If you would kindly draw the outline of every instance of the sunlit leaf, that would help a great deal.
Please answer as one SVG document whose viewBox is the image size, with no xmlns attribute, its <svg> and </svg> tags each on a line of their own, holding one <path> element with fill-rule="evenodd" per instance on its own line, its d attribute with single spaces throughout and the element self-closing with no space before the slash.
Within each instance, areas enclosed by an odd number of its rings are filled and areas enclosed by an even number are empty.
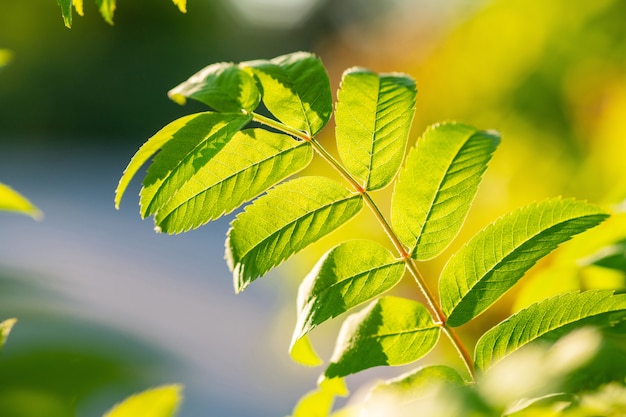
<svg viewBox="0 0 626 417">
<path fill-rule="evenodd" d="M 320 59 L 312 54 L 304 52 L 297 52 L 275 58 L 270 61 L 262 60 L 245 62 L 240 65 L 250 70 L 258 77 L 263 88 L 263 101 L 268 110 L 279 120 L 289 126 L 313 135 L 319 132 L 329 120 L 332 112 L 332 99 L 328 75 Z"/>
<path fill-rule="evenodd" d="M 243 128 L 250 120 L 249 116 L 231 113 L 215 113 L 207 112 L 185 117 L 167 126 L 146 142 L 148 147 L 144 152 L 143 147 L 137 152 L 142 154 L 137 164 L 151 151 L 158 145 L 162 145 L 161 150 L 154 159 L 148 170 L 143 182 L 140 201 L 142 216 L 158 215 L 160 209 L 170 202 L 187 181 L 191 181 L 201 168 L 220 152 L 239 130 Z M 190 229 L 191 224 L 165 224 L 160 230 L 170 233 L 175 233 Z"/>
<path fill-rule="evenodd" d="M 36 219 L 40 219 L 42 215 L 41 211 L 36 207 L 27 199 L 7 185 L 0 183 L 0 211 L 11 211 L 26 214 Z"/>
<path fill-rule="evenodd" d="M 362 68 L 353 68 L 344 73 L 339 91 L 335 115 L 336 123 L 336 136 L 338 151 L 349 172 L 361 181 L 364 189 L 373 190 L 385 187 L 395 176 L 403 160 L 411 124 L 415 110 L 416 87 L 413 79 L 403 74 L 378 74 Z"/>
<path fill-rule="evenodd" d="M 556 198 L 548 200 L 519 209 L 499 219 L 480 232 L 448 261 L 442 272 L 439 283 L 442 308 L 450 326 L 458 326 L 467 322 L 480 314 L 503 295 L 509 289 L 540 259 L 555 249 L 559 245 L 579 233 L 602 222 L 609 216 L 594 206 L 577 200 Z"/>
<path fill-rule="evenodd" d="M 84 14 L 83 4 L 83 0 L 73 0 L 72 3 L 77 13 L 81 16 L 85 15 Z"/>
<path fill-rule="evenodd" d="M 336 396 L 346 396 L 348 392 L 343 378 L 334 378 L 332 379 L 324 379 L 318 388 L 307 393 L 300 399 L 295 407 L 291 417 L 326 417 L 330 414 Z"/>
<path fill-rule="evenodd" d="M 0 69 L 4 66 L 5 66 L 10 62 L 13 60 L 14 54 L 12 50 L 0 48 Z"/>
<path fill-rule="evenodd" d="M 192 76 L 187 80 L 168 92 L 168 96 L 177 103 L 184 104 L 188 97 L 201 102 L 220 112 L 238 112 L 242 110 L 252 111 L 258 106 L 261 96 L 254 77 L 233 63 L 217 63 L 208 66 Z"/>
<path fill-rule="evenodd" d="M 559 415 L 555 411 L 555 405 L 561 404 L 564 405 L 568 405 L 576 402 L 578 399 L 576 395 L 569 393 L 551 393 L 539 397 L 531 398 L 521 398 L 506 408 L 506 410 L 502 413 L 502 417 L 515 416 L 523 417 L 527 415 L 540 417 L 544 415 L 548 417 Z"/>
<path fill-rule="evenodd" d="M 1 322 L 0 325 L 0 350 L 3 347 L 13 327 L 17 321 L 16 319 L 12 318 L 13 319 L 8 319 Z"/>
<path fill-rule="evenodd" d="M 361 196 L 352 193 L 338 182 L 322 177 L 303 177 L 279 185 L 247 207 L 233 222 L 229 231 L 226 246 L 226 258 L 229 266 L 233 272 L 236 292 L 240 292 L 253 281 L 297 252 L 326 235 L 353 217 L 361 210 L 363 204 Z"/>
<path fill-rule="evenodd" d="M 310 143 L 293 141 L 292 137 L 260 129 L 249 129 L 235 134 L 222 150 L 205 164 L 198 167 L 188 180 L 177 188 L 171 198 L 159 208 L 155 216 L 155 222 L 163 231 L 179 231 L 197 227 L 232 211 L 245 202 L 249 201 L 280 181 L 304 168 L 311 162 L 313 155 Z"/>
<path fill-rule="evenodd" d="M 452 368 L 442 365 L 433 365 L 419 368 L 399 376 L 390 380 L 384 381 L 376 385 L 371 389 L 370 396 L 379 395 L 390 395 L 406 397 L 413 397 L 419 394 L 437 382 L 461 386 L 465 385 L 463 378 Z"/>
<path fill-rule="evenodd" d="M 186 13 L 186 0 L 173 0 L 173 2 L 179 9 L 182 13 Z"/>
<path fill-rule="evenodd" d="M 586 266 L 593 265 L 615 270 L 626 273 L 626 240 L 621 240 L 613 244 L 602 248 L 590 256 L 580 261 L 580 264 Z"/>
<path fill-rule="evenodd" d="M 465 219 L 487 165 L 500 140 L 499 135 L 494 132 L 479 131 L 470 126 L 456 123 L 446 123 L 430 127 L 418 141 L 417 147 L 410 151 L 405 166 L 400 172 L 392 198 L 392 224 L 401 241 L 409 248 L 414 259 L 425 260 L 435 257 L 447 247 L 457 234 Z"/>
<path fill-rule="evenodd" d="M 105 21 L 111 25 L 114 24 L 113 20 L 114 14 L 116 7 L 116 0 L 95 0 L 101 14 Z"/>
<path fill-rule="evenodd" d="M 144 391 L 129 397 L 122 402 L 113 407 L 104 417 L 172 417 L 176 415 L 182 399 L 182 385 L 168 385 Z"/>
<path fill-rule="evenodd" d="M 604 327 L 613 326 L 626 320 L 626 294 L 614 295 L 613 291 L 599 290 L 591 290 L 583 293 L 569 293 L 548 299 L 534 304 L 510 317 L 491 329 L 480 338 L 475 348 L 475 363 L 477 367 L 483 370 L 493 365 L 514 351 L 540 338 L 545 337 L 555 338 L 575 328 L 589 325 Z"/>
<path fill-rule="evenodd" d="M 142 215 L 145 217 L 156 212 L 159 207 L 166 203 L 175 192 L 178 187 L 194 174 L 197 165 L 201 160 L 204 164 L 213 157 L 250 118 L 242 115 L 227 114 L 225 115 L 208 112 L 189 115 L 178 119 L 164 127 L 147 141 L 136 153 L 125 170 L 120 180 L 116 191 L 115 206 L 119 208 L 122 197 L 131 180 L 144 163 L 162 147 L 165 151 L 159 154 L 151 168 L 151 172 L 144 181 L 144 186 L 149 189 L 142 192 Z M 200 159 L 194 160 L 199 155 Z M 162 191 L 164 195 L 160 197 Z"/>
<path fill-rule="evenodd" d="M 306 334 L 296 339 L 292 339 L 291 346 L 290 344 L 289 352 L 293 360 L 301 365 L 314 367 L 322 364 L 323 362 L 314 348 L 307 333 Z"/>
<path fill-rule="evenodd" d="M 290 352 L 294 360 L 301 362 L 293 350 L 299 339 L 324 321 L 337 316 L 387 291 L 399 282 L 404 272 L 404 263 L 401 259 L 397 259 L 386 249 L 376 242 L 364 240 L 346 241 L 327 252 L 303 281 L 298 291 L 298 317 L 292 340 L 292 346 Z"/>
<path fill-rule="evenodd" d="M 387 365 L 391 366 L 407 364 L 417 360 L 426 355 L 434 346 L 438 340 L 440 333 L 440 327 L 433 322 L 431 316 L 423 305 L 415 301 L 396 297 L 386 296 L 376 300 L 363 310 L 347 318 L 342 327 L 329 365 L 325 373 L 326 377 L 341 377 L 361 371 L 376 366 Z"/>
<path fill-rule="evenodd" d="M 65 26 L 69 28 L 72 24 L 72 0 L 57 0 L 57 2 L 61 8 L 62 15 L 64 22 Z"/>
</svg>

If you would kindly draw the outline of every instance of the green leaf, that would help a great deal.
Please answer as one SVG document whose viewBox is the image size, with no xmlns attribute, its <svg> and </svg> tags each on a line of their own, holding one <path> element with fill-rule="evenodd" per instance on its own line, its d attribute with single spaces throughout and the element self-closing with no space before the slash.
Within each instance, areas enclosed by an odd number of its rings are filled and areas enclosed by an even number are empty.
<svg viewBox="0 0 626 417">
<path fill-rule="evenodd" d="M 488 163 L 500 140 L 499 135 L 495 132 L 479 131 L 470 126 L 456 123 L 448 123 L 431 126 L 418 141 L 417 147 L 411 150 L 405 166 L 399 175 L 392 198 L 392 224 L 399 238 L 409 249 L 415 259 L 420 260 L 431 259 L 441 253 L 451 242 L 458 233 L 466 217 Z"/>
<path fill-rule="evenodd" d="M 17 212 L 26 214 L 36 219 L 41 219 L 42 215 L 41 211 L 27 199 L 7 185 L 0 183 L 0 210 Z"/>
<path fill-rule="evenodd" d="M 170 199 L 158 211 L 155 217 L 155 223 L 164 231 L 182 231 L 198 227 L 235 209 L 245 202 L 249 201 L 280 181 L 306 167 L 314 157 L 310 142 L 296 142 L 289 136 L 260 129 L 249 129 L 235 134 L 222 150 L 204 165 L 199 167 L 185 183 L 178 187 Z"/>
<path fill-rule="evenodd" d="M 104 417 L 172 417 L 176 415 L 182 399 L 182 385 L 168 385 L 147 390 L 129 397 L 111 409 Z"/>
<path fill-rule="evenodd" d="M 306 132 L 312 136 L 319 132 L 329 120 L 332 112 L 332 98 L 328 76 L 320 59 L 312 54 L 304 52 L 298 52 L 280 56 L 269 61 L 261 60 L 245 62 L 241 64 L 242 68 L 247 68 L 257 76 L 263 88 L 263 101 L 268 110 L 279 120 L 290 127 Z"/>
<path fill-rule="evenodd" d="M 491 329 L 480 338 L 475 348 L 475 363 L 478 368 L 484 370 L 493 365 L 514 351 L 540 338 L 556 338 L 575 328 L 591 325 L 591 326 L 610 327 L 626 320 L 626 294 L 614 295 L 613 291 L 601 290 L 592 290 L 581 293 L 575 292 L 565 294 L 536 303 L 510 317 Z"/>
<path fill-rule="evenodd" d="M 529 416 L 554 416 L 554 410 L 559 408 L 554 407 L 559 404 L 561 410 L 564 405 L 575 404 L 578 400 L 577 394 L 569 393 L 562 393 L 552 393 L 532 398 L 522 398 L 509 405 L 502 414 L 502 417 L 514 416 L 516 415 L 520 417 Z"/>
<path fill-rule="evenodd" d="M 63 20 L 66 27 L 70 28 L 72 24 L 72 0 L 57 0 L 57 2 L 61 8 Z"/>
<path fill-rule="evenodd" d="M 116 0 L 95 0 L 95 1 L 104 20 L 111 25 L 115 24 L 113 21 L 114 14 L 116 7 Z"/>
<path fill-rule="evenodd" d="M 13 60 L 14 56 L 14 54 L 12 50 L 0 48 L 0 69 L 8 64 Z"/>
<path fill-rule="evenodd" d="M 167 205 L 177 194 L 187 181 L 191 181 L 201 168 L 219 153 L 240 129 L 244 127 L 250 120 L 250 116 L 231 113 L 214 113 L 208 112 L 185 117 L 167 126 L 150 139 L 146 145 L 150 144 L 144 153 L 143 146 L 138 152 L 144 158 L 153 148 L 162 143 L 161 151 L 157 155 L 148 169 L 143 184 L 140 201 L 142 216 L 146 217 L 153 214 L 157 217 L 160 209 Z M 183 228 L 178 224 L 167 225 L 162 231 L 170 233 L 175 233 L 190 229 L 187 224 Z"/>
<path fill-rule="evenodd" d="M 8 319 L 1 322 L 0 325 L 0 349 L 2 349 L 13 327 L 17 321 L 15 318 L 11 318 L 13 319 Z"/>
<path fill-rule="evenodd" d="M 335 378 L 333 379 L 324 379 L 319 385 L 318 389 L 310 391 L 300 399 L 295 407 L 291 417 L 326 417 L 330 414 L 336 396 L 344 396 L 349 395 L 343 378 Z"/>
<path fill-rule="evenodd" d="M 302 362 L 293 350 L 299 340 L 316 326 L 329 319 L 337 316 L 385 292 L 397 284 L 403 276 L 404 270 L 404 263 L 401 259 L 397 259 L 385 248 L 373 241 L 362 240 L 346 241 L 326 253 L 300 285 L 298 296 L 298 317 L 292 340 L 290 352 L 294 360 Z"/>
<path fill-rule="evenodd" d="M 386 296 L 378 299 L 361 311 L 348 317 L 342 326 L 331 361 L 325 373 L 325 377 L 341 377 L 373 367 L 383 365 L 395 366 L 410 363 L 419 359 L 424 356 L 435 346 L 440 334 L 440 327 L 435 324 L 424 306 L 418 302 L 402 298 Z"/>
<path fill-rule="evenodd" d="M 174 5 L 176 5 L 182 13 L 186 13 L 186 0 L 173 0 Z"/>
<path fill-rule="evenodd" d="M 563 200 L 558 198 L 545 201 L 519 209 L 499 219 L 481 231 L 476 236 L 448 261 L 442 272 L 439 283 L 442 308 L 450 326 L 459 326 L 476 317 L 496 301 L 509 289 L 540 259 L 577 234 L 602 222 L 609 216 L 593 205 L 570 199 Z"/>
<path fill-rule="evenodd" d="M 389 395 L 400 396 L 413 399 L 425 390 L 433 386 L 433 382 L 437 382 L 459 386 L 464 386 L 465 382 L 455 369 L 442 365 L 434 365 L 419 368 L 399 376 L 400 377 L 385 381 L 374 386 L 370 392 L 370 396 L 375 395 Z"/>
<path fill-rule="evenodd" d="M 251 120 L 249 116 L 203 112 L 182 117 L 167 125 L 145 142 L 132 158 L 121 178 L 116 191 L 115 206 L 119 208 L 122 197 L 131 180 L 144 163 L 161 148 L 164 150 L 155 160 L 143 184 L 148 189 L 142 191 L 142 214 L 144 218 L 156 212 L 158 208 L 167 202 L 171 196 L 188 178 L 192 176 L 199 162 L 205 163 L 218 153 L 238 129 Z"/>
<path fill-rule="evenodd" d="M 187 80 L 168 92 L 168 96 L 177 103 L 182 104 L 189 98 L 202 102 L 219 112 L 240 112 L 241 110 L 252 111 L 258 106 L 261 96 L 254 77 L 234 64 L 230 63 L 217 63 L 208 66 L 192 76 Z"/>
<path fill-rule="evenodd" d="M 623 239 L 613 244 L 602 248 L 592 255 L 580 261 L 580 265 L 586 266 L 593 265 L 615 270 L 626 273 L 626 239 Z"/>
<path fill-rule="evenodd" d="M 403 160 L 411 124 L 415 111 L 415 97 L 417 92 L 414 80 L 404 74 L 377 74 L 364 68 L 351 68 L 344 73 L 338 95 L 335 117 L 336 121 L 336 136 L 338 151 L 348 171 L 354 176 L 363 182 L 363 189 L 372 190 L 383 188 L 393 180 Z"/>
<path fill-rule="evenodd" d="M 361 210 L 363 203 L 361 196 L 352 193 L 339 183 L 324 177 L 302 177 L 277 186 L 251 204 L 232 223 L 226 244 L 226 259 L 230 268 L 233 272 L 236 292 L 242 291 L 252 282 L 302 249 L 326 235 L 353 217 Z"/>
</svg>

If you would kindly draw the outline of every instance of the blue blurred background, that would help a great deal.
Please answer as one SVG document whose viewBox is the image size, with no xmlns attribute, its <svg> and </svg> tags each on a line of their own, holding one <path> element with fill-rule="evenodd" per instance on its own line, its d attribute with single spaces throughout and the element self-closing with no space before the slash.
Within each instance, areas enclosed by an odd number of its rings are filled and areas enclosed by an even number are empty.
<svg viewBox="0 0 626 417">
<path fill-rule="evenodd" d="M 181 14 L 169 0 L 119 0 L 113 28 L 102 20 L 92 1 L 85 0 L 85 17 L 74 16 L 73 29 L 64 28 L 59 7 L 54 0 L 0 0 L 0 49 L 10 50 L 11 61 L 0 69 L 0 179 L 31 199 L 45 214 L 41 223 L 23 216 L 0 214 L 0 318 L 17 317 L 18 322 L 0 356 L 0 416 L 96 416 L 130 393 L 166 382 L 181 382 L 186 386 L 182 416 L 286 416 L 300 395 L 314 386 L 319 370 L 297 367 L 286 353 L 295 316 L 294 298 L 298 283 L 321 250 L 318 246 L 236 297 L 223 256 L 223 241 L 230 217 L 179 237 L 155 234 L 150 220 L 141 221 L 137 208 L 138 180 L 128 192 L 119 212 L 113 209 L 113 192 L 130 157 L 144 141 L 166 123 L 203 107 L 190 103 L 183 108 L 166 99 L 166 91 L 209 63 L 271 57 L 298 50 L 310 50 L 322 56 L 335 89 L 345 68 L 359 64 L 377 71 L 404 71 L 414 76 L 420 91 L 412 143 L 430 123 L 453 119 L 503 132 L 503 144 L 494 159 L 461 237 L 465 239 L 493 218 L 522 204 L 559 194 L 613 207 L 626 199 L 626 24 L 625 1 L 457 0 L 188 0 L 188 14 Z M 580 278 L 546 276 L 547 262 L 535 268 L 520 289 L 522 301 L 515 305 L 506 297 L 486 316 L 462 331 L 470 339 L 517 308 L 547 294 L 582 286 Z M 623 219 L 617 219 L 579 249 L 580 256 L 626 235 Z M 594 273 L 592 278 L 606 287 L 624 288 L 624 276 Z M 433 282 L 444 258 L 423 266 Z M 412 296 L 416 290 L 407 282 L 396 290 Z M 320 330 L 322 342 L 337 329 L 332 325 Z M 332 149 L 331 125 L 321 134 Z M 327 354 L 332 346 L 319 349 Z"/>
</svg>

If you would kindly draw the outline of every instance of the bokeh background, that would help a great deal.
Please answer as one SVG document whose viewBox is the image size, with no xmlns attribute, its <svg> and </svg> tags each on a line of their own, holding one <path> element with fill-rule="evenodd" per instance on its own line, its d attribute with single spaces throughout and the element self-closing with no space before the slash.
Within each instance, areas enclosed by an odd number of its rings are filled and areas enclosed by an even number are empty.
<svg viewBox="0 0 626 417">
<path fill-rule="evenodd" d="M 166 91 L 209 63 L 266 58 L 302 49 L 316 52 L 326 64 L 334 89 L 346 68 L 357 65 L 381 72 L 402 71 L 415 77 L 419 91 L 411 144 L 427 126 L 438 121 L 455 120 L 502 132 L 503 141 L 493 160 L 467 222 L 456 242 L 438 259 L 422 266 L 433 287 L 443 262 L 466 239 L 490 221 L 516 207 L 556 195 L 589 200 L 617 213 L 610 222 L 574 240 L 535 267 L 510 295 L 460 332 L 469 342 L 503 317 L 535 300 L 568 289 L 596 287 L 624 289 L 624 273 L 587 264 L 586 260 L 600 249 L 625 237 L 626 155 L 626 2 L 619 0 L 574 1 L 504 0 L 188 0 L 188 14 L 181 14 L 169 0 L 119 0 L 113 28 L 103 21 L 91 0 L 85 0 L 85 17 L 74 16 L 73 29 L 65 28 L 55 0 L 0 0 L 0 60 L 8 63 L 0 69 L 0 179 L 30 198 L 46 215 L 40 223 L 23 216 L 0 214 L 0 318 L 17 317 L 19 321 L 0 355 L 0 416 L 96 416 L 130 393 L 163 383 L 180 382 L 187 386 L 181 416 L 286 416 L 301 394 L 314 387 L 319 370 L 297 367 L 286 352 L 295 318 L 295 295 L 298 283 L 330 240 L 326 240 L 236 297 L 223 258 L 223 242 L 229 218 L 180 236 L 157 235 L 150 220 L 141 221 L 137 208 L 138 181 L 128 193 L 119 213 L 113 209 L 113 194 L 122 171 L 137 148 L 158 129 L 178 117 L 202 108 L 192 102 L 182 108 L 167 99 Z M 337 323 L 321 327 L 313 336 L 322 354 L 329 355 Z M 355 388 L 370 378 L 401 373 L 397 370 L 373 370 L 348 381 Z M 426 359 L 457 363 L 445 346 Z M 393 290 L 406 296 L 420 297 L 409 280 Z M 352 222 L 334 239 L 363 232 L 364 226 Z M 332 149 L 332 121 L 320 137 Z M 384 207 L 388 192 L 376 196 Z"/>
</svg>

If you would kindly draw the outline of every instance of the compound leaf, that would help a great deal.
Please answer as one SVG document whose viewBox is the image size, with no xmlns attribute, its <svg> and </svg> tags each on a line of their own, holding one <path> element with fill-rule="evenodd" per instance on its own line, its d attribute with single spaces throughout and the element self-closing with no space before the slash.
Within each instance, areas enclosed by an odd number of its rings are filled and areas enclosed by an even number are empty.
<svg viewBox="0 0 626 417">
<path fill-rule="evenodd" d="M 234 275 L 235 290 L 239 292 L 246 288 L 250 283 L 297 252 L 326 235 L 353 217 L 361 210 L 363 203 L 360 195 L 354 194 L 337 182 L 323 177 L 303 177 L 279 185 L 254 202 L 232 222 L 226 245 L 226 259 Z"/>
<path fill-rule="evenodd" d="M 208 112 L 197 114 L 188 118 L 181 118 L 182 122 L 167 126 L 147 142 L 155 141 L 145 153 L 140 149 L 138 153 L 142 152 L 142 157 L 160 143 L 164 142 L 159 152 L 148 169 L 141 192 L 140 204 L 143 217 L 159 214 L 159 210 L 176 198 L 177 193 L 188 181 L 192 181 L 197 172 L 221 151 L 237 132 L 241 129 L 251 120 L 251 116 L 235 113 L 217 113 Z M 170 233 L 177 233 L 191 228 L 190 224 L 173 224 L 166 224 L 162 231 Z"/>
<path fill-rule="evenodd" d="M 253 111 L 259 105 L 261 94 L 254 77 L 233 63 L 217 63 L 208 66 L 168 92 L 168 96 L 174 101 L 183 105 L 188 97 L 201 102 L 220 112 L 238 112 L 242 110 Z"/>
<path fill-rule="evenodd" d="M 489 131 L 479 131 L 470 126 L 456 123 L 448 123 L 431 126 L 418 141 L 417 147 L 411 150 L 404 168 L 399 175 L 392 198 L 392 224 L 400 239 L 410 250 L 416 260 L 429 260 L 441 253 L 450 243 L 458 233 L 466 217 L 486 167 L 501 138 L 497 133 Z"/>
<path fill-rule="evenodd" d="M 318 325 L 327 320 L 337 316 L 385 292 L 397 284 L 403 276 L 404 270 L 404 263 L 401 259 L 397 259 L 385 248 L 375 242 L 366 240 L 355 240 L 345 242 L 333 248 L 323 256 L 300 286 L 298 294 L 298 316 L 290 350 L 293 359 L 302 362 L 294 352 L 293 348 L 301 338 Z"/>
<path fill-rule="evenodd" d="M 611 290 L 591 290 L 582 293 L 576 292 L 563 294 L 534 304 L 510 317 L 488 331 L 479 339 L 475 351 L 475 362 L 477 367 L 483 370 L 493 365 L 514 351 L 540 338 L 555 338 L 575 328 L 589 325 L 603 327 L 613 326 L 626 320 L 626 294 L 615 295 Z"/>
<path fill-rule="evenodd" d="M 242 68 L 247 68 L 258 77 L 263 89 L 263 101 L 268 110 L 279 120 L 289 126 L 313 135 L 319 132 L 329 120 L 332 112 L 332 99 L 328 75 L 320 59 L 311 53 L 300 52 L 280 56 L 269 61 L 261 60 L 245 62 L 241 64 Z"/>
<path fill-rule="evenodd" d="M 431 316 L 423 305 L 415 301 L 397 297 L 385 296 L 376 300 L 363 310 L 347 318 L 341 329 L 331 361 L 325 373 L 326 377 L 341 377 L 361 371 L 375 366 L 386 365 L 392 366 L 410 363 L 424 356 L 435 346 L 440 334 L 440 327 L 433 322 Z"/>
<path fill-rule="evenodd" d="M 122 402 L 113 407 L 104 417 L 172 417 L 176 415 L 182 399 L 182 386 L 178 385 L 168 385 L 147 390 L 129 397 Z"/>
<path fill-rule="evenodd" d="M 521 208 L 499 219 L 481 231 L 476 236 L 448 261 L 442 272 L 439 282 L 442 308 L 448 319 L 448 324 L 452 326 L 462 325 L 480 314 L 498 299 L 510 288 L 540 259 L 552 251 L 559 245 L 579 233 L 598 224 L 609 216 L 596 207 L 581 201 L 556 198 Z"/>
<path fill-rule="evenodd" d="M 335 117 L 336 121 L 336 134 L 338 151 L 349 172 L 363 182 L 363 188 L 373 190 L 385 187 L 395 176 L 403 160 L 411 124 L 415 111 L 415 97 L 417 92 L 414 80 L 405 74 L 377 74 L 364 68 L 351 68 L 344 73 L 338 95 Z"/>
<path fill-rule="evenodd" d="M 235 134 L 222 150 L 205 164 L 199 167 L 188 180 L 177 189 L 172 197 L 160 208 L 155 216 L 155 222 L 163 231 L 180 231 L 198 227 L 235 209 L 245 202 L 249 201 L 280 181 L 304 168 L 311 162 L 313 154 L 310 142 L 296 142 L 289 136 L 260 129 L 248 129 Z"/>
<path fill-rule="evenodd" d="M 30 201 L 7 185 L 0 183 L 0 211 L 11 211 L 25 214 L 39 220 L 42 216 L 41 211 L 35 206 Z"/>
</svg>

